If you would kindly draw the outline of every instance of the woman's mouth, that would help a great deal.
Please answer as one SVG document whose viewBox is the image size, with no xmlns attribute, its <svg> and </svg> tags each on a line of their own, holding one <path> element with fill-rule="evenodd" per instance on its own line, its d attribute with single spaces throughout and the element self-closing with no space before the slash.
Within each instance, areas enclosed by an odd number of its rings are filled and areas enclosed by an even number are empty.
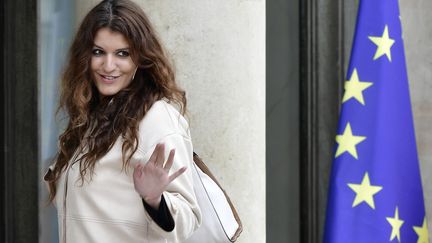
<svg viewBox="0 0 432 243">
<path fill-rule="evenodd" d="M 114 82 L 119 76 L 105 75 L 99 74 L 99 75 L 104 83 L 110 84 Z"/>
</svg>

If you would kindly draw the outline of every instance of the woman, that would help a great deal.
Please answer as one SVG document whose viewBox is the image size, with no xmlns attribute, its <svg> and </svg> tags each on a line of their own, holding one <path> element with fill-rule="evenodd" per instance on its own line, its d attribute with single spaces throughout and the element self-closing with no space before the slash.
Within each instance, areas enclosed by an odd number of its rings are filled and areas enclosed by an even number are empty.
<svg viewBox="0 0 432 243">
<path fill-rule="evenodd" d="M 60 108 L 68 114 L 68 126 L 59 138 L 59 151 L 55 162 L 50 168 L 45 177 L 50 189 L 50 201 L 55 203 L 58 213 L 60 242 L 74 243 L 79 242 L 129 243 L 140 242 L 180 242 L 190 236 L 201 222 L 201 215 L 193 189 L 191 170 L 185 170 L 192 162 L 193 150 L 187 122 L 182 115 L 186 108 L 185 93 L 176 85 L 172 68 L 154 31 L 143 11 L 130 0 L 107 0 L 98 4 L 84 18 L 72 44 L 61 85 Z M 176 104 L 181 112 L 177 111 L 172 104 Z"/>
</svg>

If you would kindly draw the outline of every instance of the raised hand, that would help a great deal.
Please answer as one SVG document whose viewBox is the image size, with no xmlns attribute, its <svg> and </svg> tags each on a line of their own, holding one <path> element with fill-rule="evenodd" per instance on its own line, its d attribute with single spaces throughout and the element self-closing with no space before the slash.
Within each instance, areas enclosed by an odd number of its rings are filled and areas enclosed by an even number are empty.
<svg viewBox="0 0 432 243">
<path fill-rule="evenodd" d="M 169 184 L 180 175 L 186 171 L 186 167 L 182 167 L 171 175 L 168 175 L 173 163 L 175 152 L 174 148 L 170 152 L 167 161 L 165 163 L 165 157 L 164 152 L 165 148 L 164 144 L 157 144 L 150 158 L 146 164 L 139 163 L 135 166 L 133 176 L 134 183 L 135 189 L 145 201 L 148 204 L 153 208 L 158 209 L 160 204 L 162 194 L 166 189 Z"/>
</svg>

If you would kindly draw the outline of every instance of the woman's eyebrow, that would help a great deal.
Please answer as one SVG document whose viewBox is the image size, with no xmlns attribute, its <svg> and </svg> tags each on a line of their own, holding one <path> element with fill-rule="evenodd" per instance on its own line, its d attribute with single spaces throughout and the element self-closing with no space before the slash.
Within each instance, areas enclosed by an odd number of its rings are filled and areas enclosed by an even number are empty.
<svg viewBox="0 0 432 243">
<path fill-rule="evenodd" d="M 122 51 L 129 50 L 129 49 L 128 45 L 127 47 L 116 49 L 118 50 L 114 50 L 117 52 L 118 51 Z M 105 49 L 101 47 L 95 44 L 94 43 L 94 47 L 104 50 Z"/>
<path fill-rule="evenodd" d="M 129 47 L 126 47 L 118 49 L 115 51 L 124 51 L 129 50 Z"/>
<path fill-rule="evenodd" d="M 101 47 L 95 44 L 94 43 L 94 47 L 101 49 L 105 49 Z"/>
</svg>

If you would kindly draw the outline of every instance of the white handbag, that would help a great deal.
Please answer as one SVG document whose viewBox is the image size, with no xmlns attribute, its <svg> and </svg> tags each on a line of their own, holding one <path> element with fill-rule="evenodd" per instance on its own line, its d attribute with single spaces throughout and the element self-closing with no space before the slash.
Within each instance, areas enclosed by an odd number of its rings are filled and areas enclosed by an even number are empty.
<svg viewBox="0 0 432 243">
<path fill-rule="evenodd" d="M 194 154 L 193 179 L 194 185 L 194 189 L 202 215 L 202 225 L 195 231 L 191 237 L 184 241 L 184 243 L 226 243 L 235 242 L 242 231 L 242 223 L 230 199 L 203 161 L 199 157 L 195 152 Z"/>
</svg>

